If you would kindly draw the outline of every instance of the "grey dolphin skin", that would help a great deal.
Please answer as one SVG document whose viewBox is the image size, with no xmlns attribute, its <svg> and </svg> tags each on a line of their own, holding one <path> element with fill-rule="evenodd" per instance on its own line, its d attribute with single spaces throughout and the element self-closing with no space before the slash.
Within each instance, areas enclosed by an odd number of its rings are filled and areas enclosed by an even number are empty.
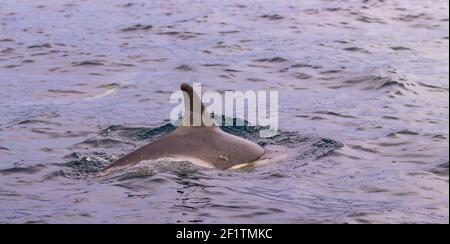
<svg viewBox="0 0 450 244">
<path fill-rule="evenodd" d="M 253 162 L 261 158 L 264 153 L 264 149 L 260 146 L 250 141 L 227 133 L 223 131 L 213 122 L 209 120 L 208 116 L 203 116 L 200 126 L 194 126 L 193 119 L 195 113 L 204 112 L 205 108 L 200 99 L 190 84 L 184 83 L 181 86 L 184 96 L 184 101 L 190 101 L 189 103 L 185 102 L 185 115 L 181 124 L 175 131 L 162 137 L 161 138 L 142 147 L 121 158 L 103 170 L 103 173 L 107 173 L 130 166 L 137 164 L 141 161 L 162 158 L 173 158 L 189 160 L 197 160 L 210 167 L 221 169 L 228 169 L 238 165 L 242 165 Z M 201 110 L 197 111 L 193 108 L 196 101 L 200 104 Z M 204 124 L 212 124 L 212 126 L 207 126 Z"/>
</svg>

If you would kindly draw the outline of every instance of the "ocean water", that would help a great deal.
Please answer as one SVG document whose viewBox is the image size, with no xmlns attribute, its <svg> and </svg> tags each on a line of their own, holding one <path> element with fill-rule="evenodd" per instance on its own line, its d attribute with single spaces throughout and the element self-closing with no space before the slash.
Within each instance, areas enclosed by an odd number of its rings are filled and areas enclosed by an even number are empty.
<svg viewBox="0 0 450 244">
<path fill-rule="evenodd" d="M 340 1 L 321 0 L 245 1 L 142 1 L 5 1 L 0 3 L 0 223 L 449 223 L 449 2 L 444 0 Z M 204 169 L 185 161 L 160 160 L 106 177 L 95 177 L 98 172 L 119 157 L 173 130 L 168 121 L 173 104 L 168 103 L 170 94 L 178 89 L 181 82 L 202 82 L 205 90 L 279 90 L 279 135 L 273 138 L 260 138 L 255 127 L 223 128 L 229 132 L 252 140 L 266 147 L 275 146 L 287 151 L 285 159 L 240 171 Z"/>
</svg>

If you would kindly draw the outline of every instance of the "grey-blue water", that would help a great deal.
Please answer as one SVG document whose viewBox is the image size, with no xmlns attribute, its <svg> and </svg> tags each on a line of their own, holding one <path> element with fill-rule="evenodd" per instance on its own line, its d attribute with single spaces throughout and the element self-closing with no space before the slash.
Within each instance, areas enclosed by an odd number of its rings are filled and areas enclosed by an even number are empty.
<svg viewBox="0 0 450 244">
<path fill-rule="evenodd" d="M 449 2 L 444 0 L 340 1 L 316 0 L 250 1 L 142 1 L 16 1 L 2 0 L 0 6 L 0 223 L 449 223 Z M 205 90 L 279 90 L 280 135 L 270 139 L 259 138 L 254 128 L 225 128 L 230 132 L 250 139 L 265 146 L 276 145 L 290 151 L 283 160 L 240 171 L 202 169 L 187 162 L 159 161 L 141 168 L 104 177 L 93 176 L 117 158 L 174 129 L 168 123 L 170 110 L 175 106 L 169 103 L 169 96 L 183 82 L 202 82 Z"/>
</svg>

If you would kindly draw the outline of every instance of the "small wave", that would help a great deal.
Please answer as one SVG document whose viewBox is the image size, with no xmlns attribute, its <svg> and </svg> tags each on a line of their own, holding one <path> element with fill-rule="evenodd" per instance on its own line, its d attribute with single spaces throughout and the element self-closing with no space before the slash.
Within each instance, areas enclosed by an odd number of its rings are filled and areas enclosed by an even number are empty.
<svg viewBox="0 0 450 244">
<path fill-rule="evenodd" d="M 0 175 L 4 175 L 19 174 L 33 174 L 38 172 L 45 168 L 45 166 L 40 164 L 39 165 L 35 165 L 28 167 L 14 167 L 0 170 Z"/>
<path fill-rule="evenodd" d="M 117 172 L 112 174 L 105 177 L 106 180 L 114 179 L 120 181 L 124 181 L 132 179 L 147 177 L 156 175 L 162 173 L 166 173 L 173 174 L 177 176 L 185 178 L 188 177 L 193 177 L 196 175 L 201 174 L 201 170 L 206 169 L 196 165 L 189 161 L 183 160 L 179 160 L 168 158 L 160 158 L 162 159 L 143 161 L 137 164 L 126 169 L 122 172 Z"/>
<path fill-rule="evenodd" d="M 400 46 L 395 46 L 390 48 L 395 51 L 409 51 L 413 49 L 411 49 L 406 47 Z"/>
<path fill-rule="evenodd" d="M 104 137 L 115 136 L 123 137 L 128 139 L 137 141 L 142 140 L 152 140 L 163 135 L 172 132 L 177 128 L 170 123 L 168 123 L 156 128 L 134 127 L 127 127 L 120 125 L 113 125 L 101 130 L 99 134 Z"/>
<path fill-rule="evenodd" d="M 37 44 L 29 46 L 28 45 L 28 49 L 44 48 L 52 48 L 52 45 L 50 43 L 46 43 L 44 44 Z"/>
<path fill-rule="evenodd" d="M 177 70 L 186 71 L 190 71 L 194 70 L 194 68 L 188 65 L 184 64 L 182 65 L 181 65 L 175 68 Z"/>
<path fill-rule="evenodd" d="M 253 61 L 256 62 L 263 62 L 274 63 L 278 63 L 287 62 L 288 60 L 284 58 L 280 57 L 275 57 L 271 58 L 267 58 L 257 59 Z"/>
<path fill-rule="evenodd" d="M 446 163 L 439 165 L 429 171 L 439 176 L 449 176 L 449 162 L 446 162 Z"/>
<path fill-rule="evenodd" d="M 279 20 L 284 19 L 284 17 L 280 15 L 276 14 L 268 14 L 260 16 L 261 18 L 271 20 Z"/>
<path fill-rule="evenodd" d="M 135 24 L 135 25 L 121 29 L 122 32 L 126 32 L 139 31 L 143 31 L 152 29 L 154 27 L 151 25 Z"/>
<path fill-rule="evenodd" d="M 344 51 L 358 52 L 366 54 L 369 54 L 370 52 L 362 48 L 356 47 L 349 47 L 347 48 L 343 48 Z"/>
<path fill-rule="evenodd" d="M 114 161 L 116 158 L 108 155 L 105 153 L 95 152 L 91 154 L 84 154 L 72 153 L 64 158 L 72 158 L 72 160 L 64 164 L 67 170 L 64 170 L 62 176 L 69 178 L 85 178 L 90 176 L 94 176 L 101 170 Z"/>
<path fill-rule="evenodd" d="M 77 62 L 73 62 L 72 65 L 75 66 L 103 66 L 104 64 L 104 62 L 100 60 L 87 60 L 85 61 Z"/>
<path fill-rule="evenodd" d="M 346 80 L 340 84 L 336 85 L 333 85 L 329 88 L 335 89 L 355 87 L 366 91 L 385 91 L 392 92 L 389 94 L 393 94 L 401 96 L 408 92 L 411 94 L 417 94 L 416 90 L 417 86 L 413 81 L 408 81 L 402 78 L 398 79 L 397 80 L 389 77 L 374 75 L 355 77 Z"/>
<path fill-rule="evenodd" d="M 67 90 L 53 89 L 49 89 L 48 92 L 60 94 L 84 94 L 86 93 L 81 91 L 75 90 Z"/>
</svg>

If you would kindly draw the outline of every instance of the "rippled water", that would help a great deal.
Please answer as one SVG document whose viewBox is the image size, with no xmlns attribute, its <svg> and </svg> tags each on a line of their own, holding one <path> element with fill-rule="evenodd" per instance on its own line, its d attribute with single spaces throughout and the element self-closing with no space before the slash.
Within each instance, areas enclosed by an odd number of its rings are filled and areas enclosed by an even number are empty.
<svg viewBox="0 0 450 244">
<path fill-rule="evenodd" d="M 139 1 L 37 1 L 3 1 L 0 5 L 0 223 L 449 223 L 449 47 L 448 0 L 347 1 L 310 0 L 298 1 Z M 169 96 L 182 81 L 201 81 L 205 88 L 219 91 L 277 89 L 280 93 L 280 135 L 270 140 L 258 138 L 252 128 L 228 128 L 232 133 L 249 138 L 263 145 L 279 145 L 294 152 L 288 159 L 239 172 L 201 169 L 187 162 L 159 161 L 145 167 L 103 178 L 93 176 L 113 160 L 173 129 L 167 122 L 173 105 L 169 103 Z"/>
</svg>

